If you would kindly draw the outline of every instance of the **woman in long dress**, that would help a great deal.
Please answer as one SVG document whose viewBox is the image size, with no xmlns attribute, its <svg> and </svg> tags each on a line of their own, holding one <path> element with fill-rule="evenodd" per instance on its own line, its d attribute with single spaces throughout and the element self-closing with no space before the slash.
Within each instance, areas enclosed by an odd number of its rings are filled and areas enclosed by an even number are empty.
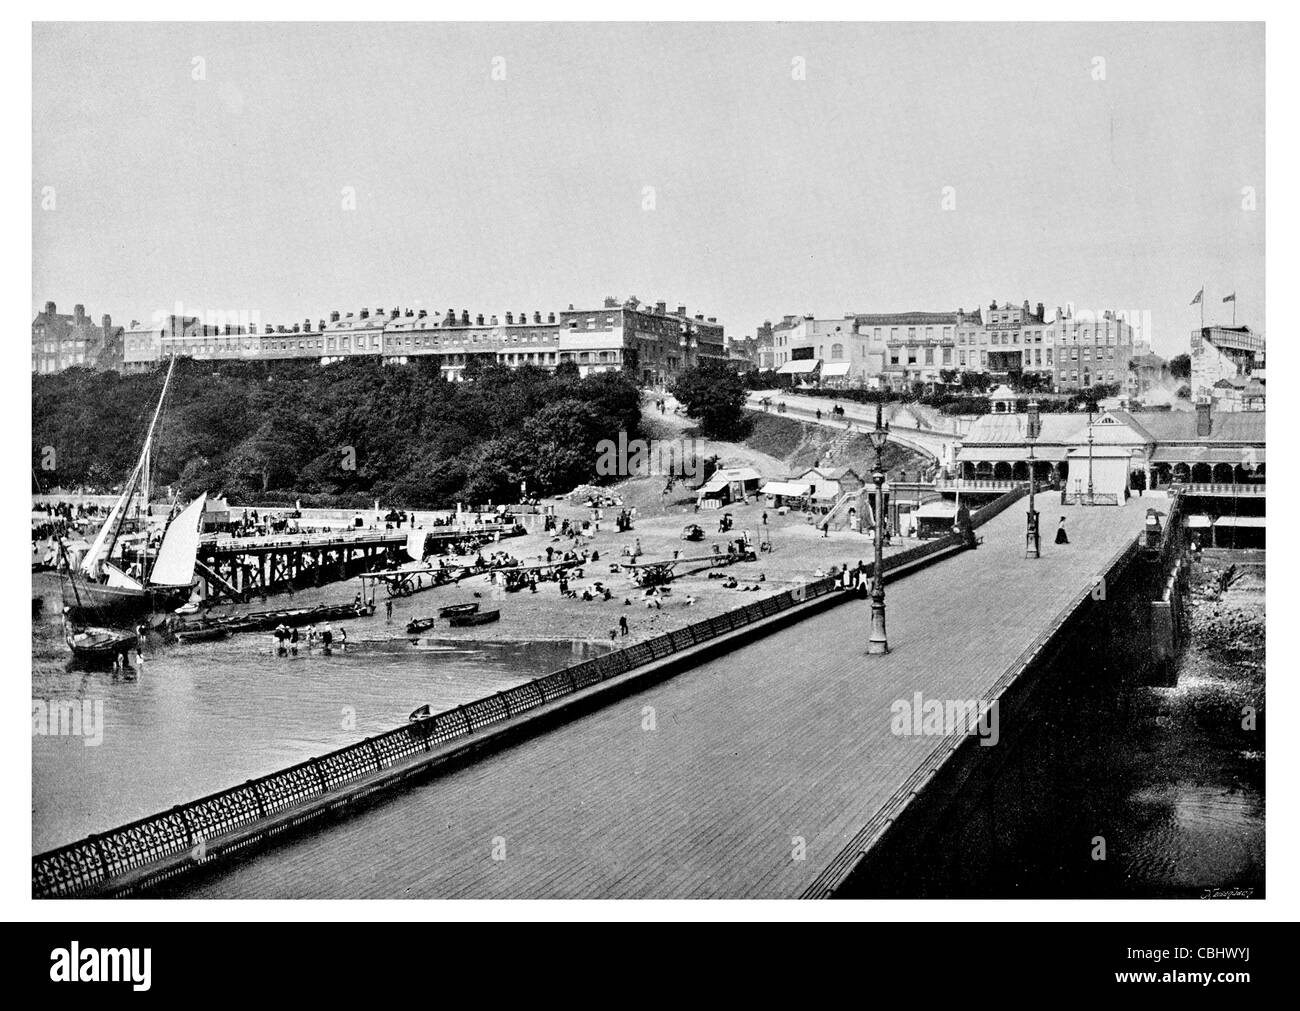
<svg viewBox="0 0 1300 1011">
<path fill-rule="evenodd" d="M 1061 516 L 1055 536 L 1055 544 L 1069 544 L 1069 539 L 1065 527 L 1065 517 Z"/>
</svg>

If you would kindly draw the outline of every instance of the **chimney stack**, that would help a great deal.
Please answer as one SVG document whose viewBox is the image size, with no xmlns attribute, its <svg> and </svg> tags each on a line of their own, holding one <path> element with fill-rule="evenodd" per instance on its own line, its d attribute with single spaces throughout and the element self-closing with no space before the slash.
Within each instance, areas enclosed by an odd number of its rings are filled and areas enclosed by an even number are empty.
<svg viewBox="0 0 1300 1011">
<path fill-rule="evenodd" d="M 540 311 L 534 311 L 534 323 L 539 325 L 542 321 L 542 316 Z"/>
<path fill-rule="evenodd" d="M 661 315 L 666 314 L 666 302 L 662 301 L 655 303 L 655 313 Z"/>
<path fill-rule="evenodd" d="M 84 304 L 78 304 L 74 306 L 74 315 L 75 321 L 79 323 L 86 321 Z"/>
<path fill-rule="evenodd" d="M 427 310 L 421 308 L 418 313 L 417 319 L 422 319 L 426 318 L 427 314 Z"/>
<path fill-rule="evenodd" d="M 330 323 L 336 323 L 340 320 L 340 315 L 338 311 L 332 311 L 330 314 Z"/>
<path fill-rule="evenodd" d="M 552 313 L 548 313 L 548 317 L 547 322 L 553 325 L 556 321 L 555 312 L 550 312 Z"/>
<path fill-rule="evenodd" d="M 1198 438 L 1208 438 L 1211 434 L 1212 425 L 1211 412 L 1211 402 L 1207 399 L 1199 400 L 1196 407 L 1197 419 L 1197 426 L 1196 433 Z"/>
<path fill-rule="evenodd" d="M 105 340 L 109 339 L 112 327 L 111 316 L 107 314 L 104 314 L 101 319 L 101 325 L 103 336 Z"/>
<path fill-rule="evenodd" d="M 1040 301 L 1036 306 L 1036 316 L 1039 321 L 1044 321 L 1044 304 Z"/>
<path fill-rule="evenodd" d="M 361 308 L 359 315 L 359 318 L 363 320 L 369 318 L 369 309 L 365 308 Z"/>
<path fill-rule="evenodd" d="M 52 301 L 47 301 L 45 304 L 45 313 L 49 316 L 54 316 L 56 313 L 56 303 Z"/>
<path fill-rule="evenodd" d="M 462 309 L 461 318 L 461 324 L 466 326 L 470 325 L 470 318 L 469 314 L 467 310 Z"/>
<path fill-rule="evenodd" d="M 484 314 L 476 314 L 476 325 L 480 326 L 484 325 Z"/>
<path fill-rule="evenodd" d="M 506 325 L 513 325 L 513 313 L 510 311 L 506 311 L 505 315 Z"/>
<path fill-rule="evenodd" d="M 687 315 L 687 307 L 684 305 L 678 305 L 676 314 L 683 317 Z"/>
</svg>

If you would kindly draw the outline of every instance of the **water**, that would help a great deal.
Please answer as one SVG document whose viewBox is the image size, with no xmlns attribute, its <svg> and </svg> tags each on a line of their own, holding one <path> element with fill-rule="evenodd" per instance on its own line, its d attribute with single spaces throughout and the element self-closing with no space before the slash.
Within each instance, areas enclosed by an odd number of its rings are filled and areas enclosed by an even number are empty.
<svg viewBox="0 0 1300 1011">
<path fill-rule="evenodd" d="M 1220 895 L 1264 897 L 1265 796 L 1264 791 L 1264 580 L 1262 568 L 1248 573 L 1218 602 L 1198 602 L 1190 611 L 1192 639 L 1177 663 L 1177 687 L 1115 687 L 1113 682 L 1071 685 L 1046 711 L 1042 730 L 1020 757 L 1023 772 L 1011 793 L 1017 800 L 1000 802 L 999 819 L 1016 824 L 991 862 L 971 848 L 970 863 L 986 865 L 977 879 L 950 883 L 940 891 L 972 896 L 1156 898 Z M 1105 860 L 1094 859 L 1097 837 L 1105 840 Z"/>
<path fill-rule="evenodd" d="M 143 668 L 123 674 L 70 668 L 60 630 L 57 582 L 43 576 L 32 592 L 45 596 L 44 614 L 33 622 L 32 700 L 88 700 L 103 707 L 103 743 L 87 746 L 87 737 L 33 735 L 33 846 L 36 853 L 316 756 L 401 724 L 415 707 L 427 703 L 437 712 L 497 692 L 589 657 L 602 646 L 581 642 L 483 642 L 424 640 L 429 645 L 413 647 L 399 627 L 385 626 L 382 618 L 333 624 L 358 640 L 326 657 L 319 650 L 284 659 L 275 655 L 270 634 L 241 634 L 222 641 L 147 650 Z"/>
</svg>

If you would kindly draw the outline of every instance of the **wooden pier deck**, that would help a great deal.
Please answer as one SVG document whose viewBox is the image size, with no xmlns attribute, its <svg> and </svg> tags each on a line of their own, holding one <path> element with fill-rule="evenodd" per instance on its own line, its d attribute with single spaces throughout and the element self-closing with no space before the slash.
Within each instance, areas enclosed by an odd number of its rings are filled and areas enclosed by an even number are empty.
<svg viewBox="0 0 1300 1011">
<path fill-rule="evenodd" d="M 617 702 L 570 724 L 488 756 L 334 826 L 263 853 L 182 893 L 192 897 L 300 898 L 798 897 L 929 753 L 936 739 L 892 735 L 890 704 L 918 692 L 940 699 L 977 699 L 1066 604 L 1093 583 L 1094 574 L 1142 529 L 1146 502 L 1137 498 L 1124 507 L 1043 507 L 1044 555 L 1037 562 L 1023 559 L 1023 510 L 1018 504 L 983 527 L 983 545 L 888 586 L 889 656 L 865 656 L 869 602 L 851 601 Z M 1050 544 L 1059 515 L 1067 515 L 1072 544 Z M 652 711 L 655 730 L 643 729 Z"/>
</svg>

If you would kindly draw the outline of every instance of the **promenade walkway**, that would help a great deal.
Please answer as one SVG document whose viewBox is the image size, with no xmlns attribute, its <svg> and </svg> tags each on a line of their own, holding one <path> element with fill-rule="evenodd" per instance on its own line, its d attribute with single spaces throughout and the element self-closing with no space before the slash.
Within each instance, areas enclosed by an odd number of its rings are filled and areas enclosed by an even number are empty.
<svg viewBox="0 0 1300 1011">
<path fill-rule="evenodd" d="M 1061 507 L 1043 502 L 1043 558 L 1023 559 L 1023 508 L 1017 504 L 982 528 L 983 545 L 888 586 L 889 656 L 865 656 L 870 604 L 855 599 L 554 730 L 433 780 L 323 832 L 284 844 L 187 891 L 191 897 L 453 898 L 604 897 L 798 897 L 934 747 L 934 738 L 893 736 L 890 704 L 920 691 L 929 699 L 978 698 L 1063 607 L 1092 583 L 1092 575 L 1142 530 L 1146 502 L 1136 498 L 1123 507 Z M 1059 516 L 1067 515 L 1072 544 L 1056 547 L 1051 537 Z"/>
</svg>

